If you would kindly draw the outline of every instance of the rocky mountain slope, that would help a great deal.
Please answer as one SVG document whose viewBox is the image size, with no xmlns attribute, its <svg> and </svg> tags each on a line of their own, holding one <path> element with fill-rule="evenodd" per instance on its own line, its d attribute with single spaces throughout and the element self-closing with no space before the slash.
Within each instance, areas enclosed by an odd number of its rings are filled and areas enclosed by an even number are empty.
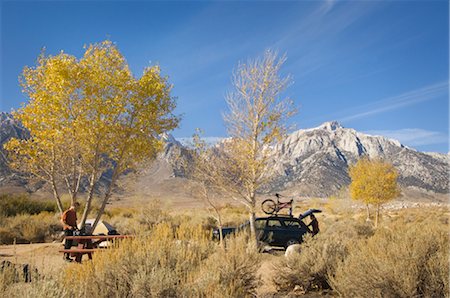
<svg viewBox="0 0 450 298">
<path fill-rule="evenodd" d="M 287 194 L 305 196 L 324 197 L 334 194 L 349 184 L 348 167 L 364 155 L 374 158 L 382 158 L 393 163 L 400 173 L 399 183 L 405 189 L 416 190 L 430 193 L 447 194 L 449 190 L 449 156 L 445 154 L 419 152 L 402 145 L 398 141 L 379 136 L 373 136 L 358 132 L 353 129 L 345 128 L 336 122 L 327 122 L 317 128 L 299 130 L 289 135 L 284 141 L 273 148 L 273 155 L 271 168 L 276 179 L 264 190 L 270 192 L 283 192 Z M 190 165 L 189 149 L 170 135 L 161 136 L 166 143 L 164 150 L 151 165 L 146 165 L 140 170 L 127 175 L 123 180 L 124 193 L 130 192 L 142 195 L 156 195 L 176 193 L 181 196 L 190 192 L 186 175 L 186 170 Z M 0 134 L 2 143 L 11 137 L 26 137 L 26 132 L 9 114 L 3 113 L 0 116 Z M 24 183 L 24 181 L 11 178 L 15 175 L 8 169 L 3 154 L 0 158 L 0 187 L 13 183 Z"/>
<path fill-rule="evenodd" d="M 422 192 L 444 194 L 449 193 L 449 181 L 450 159 L 448 155 L 436 153 L 423 153 L 407 147 L 397 141 L 380 136 L 373 136 L 358 132 L 353 129 L 345 128 L 336 121 L 325 123 L 316 128 L 299 130 L 290 134 L 283 142 L 274 147 L 271 168 L 275 177 L 271 184 L 265 188 L 265 192 L 283 192 L 291 195 L 325 197 L 336 193 L 349 184 L 348 167 L 364 155 L 372 158 L 380 158 L 391 162 L 399 171 L 399 183 L 402 188 Z M 164 163 L 169 177 L 184 177 L 184 167 L 189 165 L 189 157 L 184 146 L 176 141 L 169 142 L 164 153 L 159 159 L 158 164 Z M 150 176 L 144 179 L 148 181 L 154 179 Z"/>
<path fill-rule="evenodd" d="M 7 164 L 7 160 L 6 153 L 3 148 L 3 144 L 7 142 L 11 138 L 24 138 L 29 134 L 18 121 L 13 118 L 11 114 L 3 112 L 0 112 L 0 186 L 16 187 L 20 188 L 26 184 L 25 180 L 9 169 Z"/>
<path fill-rule="evenodd" d="M 280 144 L 274 148 L 273 167 L 277 177 L 272 186 L 273 190 L 284 190 L 293 193 L 302 193 L 314 196 L 326 196 L 332 194 L 349 184 L 348 165 L 355 163 L 361 156 L 368 156 L 372 158 L 380 158 L 390 161 L 398 170 L 400 175 L 399 182 L 402 187 L 412 188 L 439 193 L 448 193 L 449 189 L 449 156 L 442 154 L 430 154 L 422 153 L 404 146 L 397 141 L 378 136 L 373 136 L 358 132 L 353 129 L 344 128 L 338 122 L 327 122 L 316 128 L 311 129 L 299 130 L 291 134 Z"/>
</svg>

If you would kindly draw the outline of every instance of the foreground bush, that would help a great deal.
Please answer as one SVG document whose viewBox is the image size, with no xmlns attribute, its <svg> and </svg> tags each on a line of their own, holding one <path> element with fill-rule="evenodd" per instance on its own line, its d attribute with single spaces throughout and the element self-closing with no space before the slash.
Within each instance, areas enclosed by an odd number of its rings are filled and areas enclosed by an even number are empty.
<svg viewBox="0 0 450 298">
<path fill-rule="evenodd" d="M 185 226 L 180 227 L 176 230 L 169 224 L 160 224 L 154 228 L 153 232 L 148 236 L 144 236 L 131 240 L 121 242 L 117 248 L 96 254 L 92 262 L 85 263 L 81 266 L 70 266 L 65 273 L 65 288 L 70 289 L 70 296 L 81 297 L 172 297 L 181 295 L 182 285 L 187 280 L 189 272 L 198 268 L 201 262 L 207 258 L 213 248 L 206 235 L 202 230 Z"/>
<path fill-rule="evenodd" d="M 372 237 L 356 246 L 349 255 L 347 259 L 339 265 L 334 276 L 330 276 L 331 286 L 340 294 L 345 297 L 447 297 L 449 293 L 449 264 L 448 260 L 449 252 L 449 239 L 447 227 L 430 221 L 425 224 L 415 224 L 405 225 L 390 229 L 381 229 Z"/>
<path fill-rule="evenodd" d="M 257 288 L 260 284 L 260 278 L 256 273 L 260 266 L 260 256 L 256 249 L 256 245 L 250 240 L 248 235 L 241 235 L 226 240 L 226 249 L 217 249 L 202 265 L 199 271 L 195 273 L 196 277 L 193 281 L 192 287 L 188 287 L 187 297 L 241 297 L 256 296 L 256 292 Z"/>
<path fill-rule="evenodd" d="M 274 265 L 276 274 L 273 278 L 273 282 L 278 290 L 284 292 L 289 292 L 298 287 L 305 292 L 316 290 L 330 289 L 328 276 L 333 275 L 338 265 L 346 258 L 355 242 L 373 234 L 371 227 L 364 224 L 351 224 L 348 222 L 342 222 L 329 228 L 324 232 L 319 234 L 313 238 L 307 237 L 301 247 L 301 253 L 292 254 L 278 262 Z"/>
<path fill-rule="evenodd" d="M 33 282 L 29 286 L 16 288 L 10 283 L 0 288 L 0 297 L 188 297 L 253 297 L 259 280 L 255 273 L 259 267 L 259 258 L 254 245 L 249 245 L 248 239 L 242 236 L 228 240 L 226 250 L 210 240 L 210 234 L 199 226 L 188 225 L 184 224 L 175 227 L 169 223 L 163 223 L 155 226 L 151 233 L 134 239 L 127 239 L 118 243 L 115 248 L 96 253 L 92 261 L 81 264 L 69 264 L 60 275 L 47 277 Z"/>
</svg>

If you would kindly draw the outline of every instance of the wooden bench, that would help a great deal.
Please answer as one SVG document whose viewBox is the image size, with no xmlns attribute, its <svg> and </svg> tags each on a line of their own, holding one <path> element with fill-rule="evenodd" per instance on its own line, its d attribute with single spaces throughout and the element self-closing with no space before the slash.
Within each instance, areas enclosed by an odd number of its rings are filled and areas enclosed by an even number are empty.
<svg viewBox="0 0 450 298">
<path fill-rule="evenodd" d="M 84 253 L 82 254 L 92 253 L 98 250 L 98 248 L 87 249 L 83 248 L 76 248 L 72 249 L 63 249 L 59 250 L 59 252 L 66 253 Z"/>
<path fill-rule="evenodd" d="M 110 240 L 131 238 L 135 236 L 129 235 L 90 235 L 86 236 L 66 236 L 65 239 L 68 240 L 75 240 L 78 242 L 78 246 L 67 249 L 62 249 L 58 252 L 64 253 L 68 253 L 72 256 L 75 256 L 75 261 L 80 263 L 84 254 L 87 254 L 90 260 L 92 259 L 92 253 L 100 249 L 99 244 L 104 241 Z"/>
</svg>

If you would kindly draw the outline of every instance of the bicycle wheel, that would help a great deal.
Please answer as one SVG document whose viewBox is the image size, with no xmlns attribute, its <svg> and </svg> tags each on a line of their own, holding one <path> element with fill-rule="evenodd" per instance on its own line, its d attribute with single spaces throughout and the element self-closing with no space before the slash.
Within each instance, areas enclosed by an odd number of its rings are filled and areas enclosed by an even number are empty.
<svg viewBox="0 0 450 298">
<path fill-rule="evenodd" d="M 263 201 L 261 205 L 262 209 L 263 212 L 270 215 L 271 214 L 272 214 L 276 211 L 277 207 L 277 204 L 271 199 L 267 199 Z"/>
</svg>

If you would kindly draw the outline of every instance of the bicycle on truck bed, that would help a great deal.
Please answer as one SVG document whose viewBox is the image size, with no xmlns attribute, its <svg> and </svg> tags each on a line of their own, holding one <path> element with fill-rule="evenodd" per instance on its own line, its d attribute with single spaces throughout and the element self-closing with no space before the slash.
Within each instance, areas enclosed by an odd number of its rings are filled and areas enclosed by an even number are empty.
<svg viewBox="0 0 450 298">
<path fill-rule="evenodd" d="M 278 215 L 279 211 L 285 208 L 289 208 L 289 216 L 293 217 L 292 216 L 292 213 L 293 199 L 289 200 L 291 201 L 284 202 L 280 202 L 280 199 L 281 195 L 277 193 L 275 195 L 278 199 L 275 201 L 271 199 L 267 199 L 262 202 L 261 206 L 264 213 L 271 215 Z"/>
</svg>

